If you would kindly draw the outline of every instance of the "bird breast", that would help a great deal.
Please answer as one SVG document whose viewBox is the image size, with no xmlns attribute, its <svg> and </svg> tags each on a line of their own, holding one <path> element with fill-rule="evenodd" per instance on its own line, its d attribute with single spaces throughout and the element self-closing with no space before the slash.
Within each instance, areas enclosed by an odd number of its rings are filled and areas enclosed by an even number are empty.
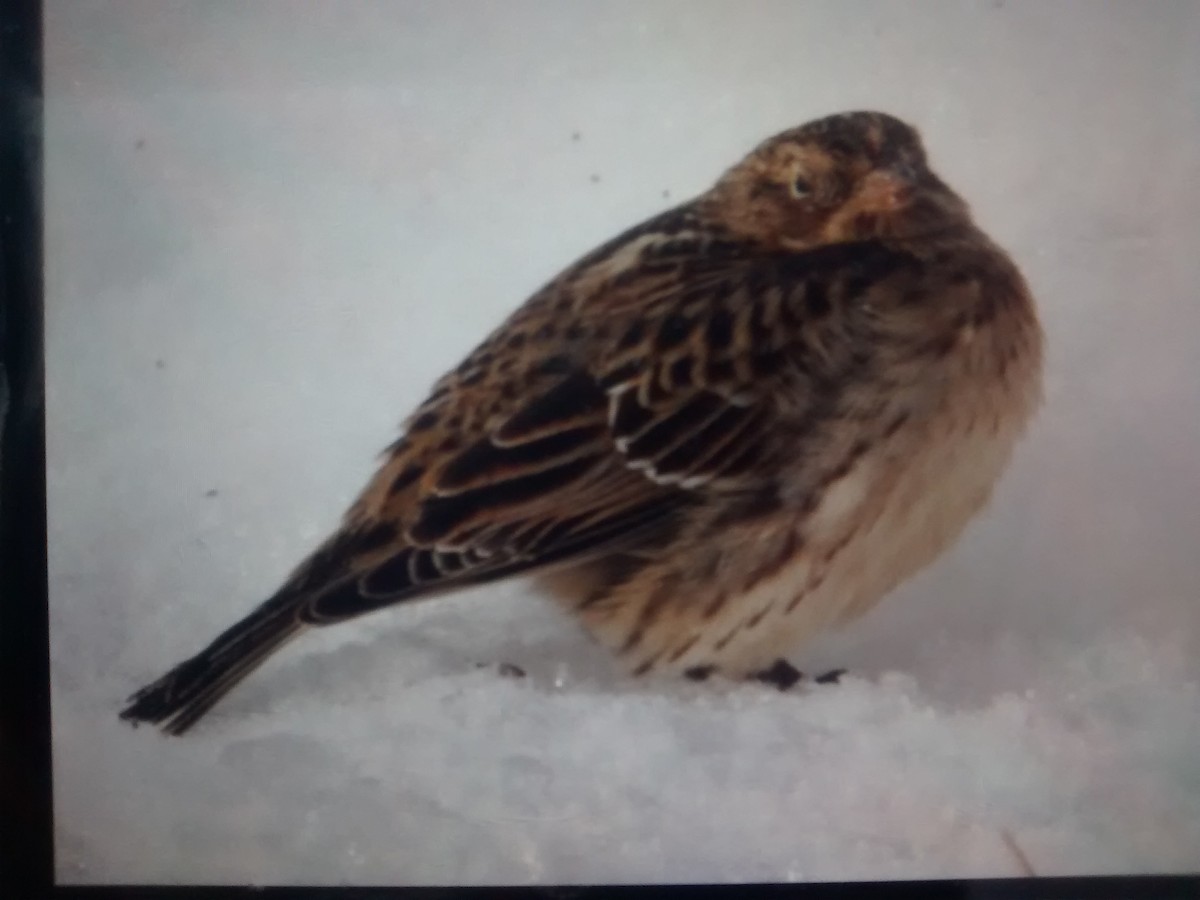
<svg viewBox="0 0 1200 900">
<path fill-rule="evenodd" d="M 769 575 L 749 586 L 738 602 L 725 604 L 723 622 L 713 623 L 713 631 L 729 637 L 721 648 L 723 669 L 750 672 L 777 658 L 823 627 L 845 623 L 866 612 L 892 589 L 940 556 L 986 503 L 1040 398 L 1040 337 L 1033 322 L 1030 329 L 963 328 L 943 399 L 928 415 L 909 421 L 863 452 L 844 473 L 824 486 L 812 511 L 795 514 L 785 526 L 789 544 L 802 548 Z M 740 544 L 739 553 L 753 547 L 770 548 L 771 540 Z"/>
</svg>

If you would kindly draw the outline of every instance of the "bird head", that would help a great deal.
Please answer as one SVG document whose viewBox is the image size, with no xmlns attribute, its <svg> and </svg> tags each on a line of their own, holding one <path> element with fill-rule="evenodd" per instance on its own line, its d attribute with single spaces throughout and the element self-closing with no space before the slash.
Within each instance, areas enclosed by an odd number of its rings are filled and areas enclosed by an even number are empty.
<svg viewBox="0 0 1200 900">
<path fill-rule="evenodd" d="M 876 112 L 850 112 L 819 119 L 767 139 L 722 177 L 701 203 L 706 212 L 738 235 L 768 245 L 774 249 L 801 250 L 833 244 L 877 239 L 898 240 L 921 238 L 970 225 L 968 206 L 929 169 L 919 134 L 914 128 L 889 115 Z"/>
</svg>

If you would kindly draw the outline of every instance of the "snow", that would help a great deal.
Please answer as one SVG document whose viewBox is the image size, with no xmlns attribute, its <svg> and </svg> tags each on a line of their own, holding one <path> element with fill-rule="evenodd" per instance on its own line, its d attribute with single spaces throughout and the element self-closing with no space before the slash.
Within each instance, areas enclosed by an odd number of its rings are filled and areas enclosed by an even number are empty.
<svg viewBox="0 0 1200 900">
<path fill-rule="evenodd" d="M 499 4 L 207 5 L 147 2 L 47 4 L 46 180 L 49 530 L 57 868 L 63 882 L 520 883 L 858 879 L 1192 871 L 1200 858 L 1200 385 L 1200 263 L 1194 251 L 1200 199 L 1200 7 L 1163 3 L 1148 17 L 1131 5 L 643 2 L 605 5 Z M 950 554 L 859 622 L 796 653 L 806 673 L 847 667 L 843 682 L 778 693 L 761 686 L 630 681 L 559 611 L 518 581 L 389 612 L 303 638 L 267 664 L 182 740 L 123 725 L 116 716 L 125 695 L 199 647 L 264 597 L 332 525 L 430 382 L 553 272 L 624 226 L 700 190 L 758 139 L 822 113 L 856 107 L 884 108 L 921 125 L 938 170 L 971 201 L 981 222 L 1022 264 L 1040 300 L 1050 354 L 1046 405 L 988 511 Z"/>
</svg>

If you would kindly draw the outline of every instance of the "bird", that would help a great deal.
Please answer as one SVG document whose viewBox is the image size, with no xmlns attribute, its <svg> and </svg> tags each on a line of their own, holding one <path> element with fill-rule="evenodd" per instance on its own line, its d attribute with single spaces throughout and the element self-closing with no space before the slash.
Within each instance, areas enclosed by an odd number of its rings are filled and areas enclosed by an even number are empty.
<svg viewBox="0 0 1200 900">
<path fill-rule="evenodd" d="M 200 651 L 130 697 L 120 717 L 181 735 L 272 654 L 306 631 L 469 586 L 528 575 L 632 676 L 769 681 L 788 688 L 800 675 L 785 657 L 815 634 L 855 619 L 952 545 L 988 499 L 1040 404 L 1043 334 L 1028 284 L 1011 257 L 976 225 L 967 203 L 932 171 L 917 128 L 885 112 L 853 111 L 824 116 L 767 138 L 721 175 L 708 190 L 617 235 L 552 278 L 431 388 L 333 533 L 299 564 L 276 593 Z"/>
</svg>

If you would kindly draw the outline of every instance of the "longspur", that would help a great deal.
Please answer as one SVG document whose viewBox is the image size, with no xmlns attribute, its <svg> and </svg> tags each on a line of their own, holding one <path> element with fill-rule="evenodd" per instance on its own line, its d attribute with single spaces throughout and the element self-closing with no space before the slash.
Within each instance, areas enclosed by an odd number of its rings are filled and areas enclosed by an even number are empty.
<svg viewBox="0 0 1200 900">
<path fill-rule="evenodd" d="M 775 135 L 733 166 L 704 194 L 639 224 L 588 254 L 544 286 L 433 387 L 335 532 L 300 565 L 276 593 L 200 652 L 133 696 L 121 716 L 181 734 L 271 654 L 308 629 L 466 586 L 528 573 L 634 672 L 739 678 L 787 668 L 781 657 L 818 629 L 853 619 L 945 549 L 986 501 L 1039 400 L 1042 334 L 1027 285 L 1009 257 L 974 224 L 966 204 L 930 170 L 918 132 L 886 113 L 854 112 L 827 117 Z"/>
</svg>

